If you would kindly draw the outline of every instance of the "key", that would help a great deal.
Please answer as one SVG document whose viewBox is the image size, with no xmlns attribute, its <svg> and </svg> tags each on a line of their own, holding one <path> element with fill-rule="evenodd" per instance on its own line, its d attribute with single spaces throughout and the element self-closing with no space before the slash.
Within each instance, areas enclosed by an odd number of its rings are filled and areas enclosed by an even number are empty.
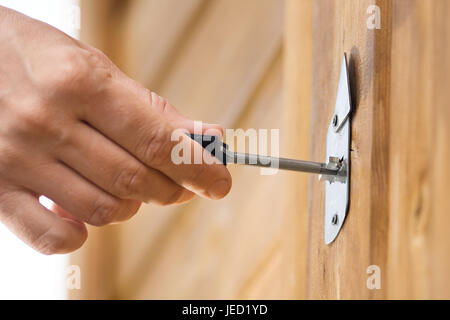
<svg viewBox="0 0 450 320">
<path fill-rule="evenodd" d="M 325 175 L 337 175 L 342 167 L 342 163 L 341 159 L 330 157 L 329 162 L 325 163 L 284 158 L 278 158 L 266 156 L 244 153 L 234 152 L 229 150 L 228 145 L 221 141 L 217 136 L 191 134 L 187 134 L 200 145 L 218 159 L 222 164 L 226 165 L 230 163 L 234 164 L 256 166 L 269 168 L 273 166 L 279 169 Z"/>
</svg>

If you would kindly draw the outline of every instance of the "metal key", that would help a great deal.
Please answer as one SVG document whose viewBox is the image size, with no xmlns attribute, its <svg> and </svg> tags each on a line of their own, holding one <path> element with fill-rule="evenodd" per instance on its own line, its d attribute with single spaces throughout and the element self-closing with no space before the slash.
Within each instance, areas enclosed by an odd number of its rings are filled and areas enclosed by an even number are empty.
<svg viewBox="0 0 450 320">
<path fill-rule="evenodd" d="M 268 168 L 273 167 L 284 170 L 303 172 L 326 175 L 337 175 L 342 167 L 340 159 L 334 158 L 330 158 L 328 163 L 324 163 L 284 158 L 278 158 L 266 156 L 245 153 L 233 152 L 228 149 L 228 145 L 224 143 L 216 136 L 189 134 L 192 139 L 201 144 L 203 148 L 207 150 L 225 165 L 231 163 L 241 165 L 248 165 Z"/>
</svg>

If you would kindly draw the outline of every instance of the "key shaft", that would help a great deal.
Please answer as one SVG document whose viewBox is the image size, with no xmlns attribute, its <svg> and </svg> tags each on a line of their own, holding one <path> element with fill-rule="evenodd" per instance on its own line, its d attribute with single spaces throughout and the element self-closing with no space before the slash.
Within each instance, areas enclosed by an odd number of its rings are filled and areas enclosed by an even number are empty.
<svg viewBox="0 0 450 320">
<path fill-rule="evenodd" d="M 256 166 L 269 168 L 272 167 L 284 170 L 303 172 L 330 175 L 337 175 L 339 171 L 339 167 L 332 168 L 328 167 L 326 163 L 317 162 L 274 157 L 251 154 L 228 151 L 225 151 L 228 163 Z"/>
</svg>

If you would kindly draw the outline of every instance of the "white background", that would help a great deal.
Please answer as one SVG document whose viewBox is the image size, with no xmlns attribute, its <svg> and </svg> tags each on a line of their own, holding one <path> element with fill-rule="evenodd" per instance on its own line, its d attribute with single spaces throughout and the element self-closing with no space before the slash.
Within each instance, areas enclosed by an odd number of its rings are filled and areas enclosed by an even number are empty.
<svg viewBox="0 0 450 320">
<path fill-rule="evenodd" d="M 0 299 L 66 299 L 66 268 L 69 256 L 45 256 L 35 252 L 20 241 L 0 223 Z M 9 7 L 50 24 L 77 38 L 79 31 L 79 9 L 77 0 L 0 0 L 0 5 Z"/>
</svg>

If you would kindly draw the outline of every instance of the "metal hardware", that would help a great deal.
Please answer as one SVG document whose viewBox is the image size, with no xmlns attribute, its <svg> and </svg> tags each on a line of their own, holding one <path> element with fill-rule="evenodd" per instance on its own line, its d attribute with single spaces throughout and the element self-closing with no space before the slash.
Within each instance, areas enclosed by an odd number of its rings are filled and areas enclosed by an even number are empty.
<svg viewBox="0 0 450 320">
<path fill-rule="evenodd" d="M 278 158 L 266 156 L 234 152 L 227 150 L 224 150 L 227 157 L 227 163 L 240 164 L 262 167 L 277 167 L 277 169 L 319 174 L 325 175 L 335 176 L 339 173 L 340 166 L 329 165 L 329 164 L 310 161 L 298 160 L 283 158 Z M 279 164 L 277 166 L 273 165 L 277 163 Z"/>
<path fill-rule="evenodd" d="M 324 229 L 324 238 L 326 244 L 330 244 L 335 240 L 343 225 L 349 208 L 350 180 L 350 147 L 351 123 L 350 119 L 351 113 L 351 100 L 346 57 L 345 54 L 342 63 L 334 114 L 329 126 L 327 136 L 327 149 L 326 153 L 329 165 L 333 164 L 340 167 L 338 174 L 334 176 L 321 176 L 321 180 L 325 180 L 325 206 Z"/>
<path fill-rule="evenodd" d="M 333 119 L 332 123 L 335 128 L 338 124 L 338 116 L 336 113 L 333 117 Z"/>
<path fill-rule="evenodd" d="M 264 156 L 230 151 L 228 145 L 224 143 L 216 136 L 189 134 L 190 137 L 199 143 L 225 165 L 229 163 L 265 167 L 272 167 L 280 169 L 318 174 L 321 181 L 325 181 L 325 228 L 324 233 L 325 243 L 329 244 L 333 242 L 341 229 L 346 217 L 349 206 L 350 163 L 351 103 L 346 56 L 345 54 L 342 62 L 334 113 L 328 129 L 326 146 L 327 162 L 325 163 Z"/>
<path fill-rule="evenodd" d="M 339 162 L 339 158 L 331 159 L 330 160 L 336 163 L 324 163 L 309 161 L 272 157 L 253 154 L 242 153 L 230 151 L 227 144 L 223 143 L 217 136 L 213 136 L 193 134 L 188 134 L 190 138 L 202 145 L 202 147 L 216 157 L 221 162 L 225 165 L 230 163 L 262 167 L 276 167 L 277 169 L 294 171 L 312 173 L 330 176 L 337 176 L 341 167 Z"/>
<path fill-rule="evenodd" d="M 339 219 L 337 214 L 335 214 L 332 218 L 331 222 L 333 225 L 337 225 L 339 220 L 337 219 Z"/>
</svg>

